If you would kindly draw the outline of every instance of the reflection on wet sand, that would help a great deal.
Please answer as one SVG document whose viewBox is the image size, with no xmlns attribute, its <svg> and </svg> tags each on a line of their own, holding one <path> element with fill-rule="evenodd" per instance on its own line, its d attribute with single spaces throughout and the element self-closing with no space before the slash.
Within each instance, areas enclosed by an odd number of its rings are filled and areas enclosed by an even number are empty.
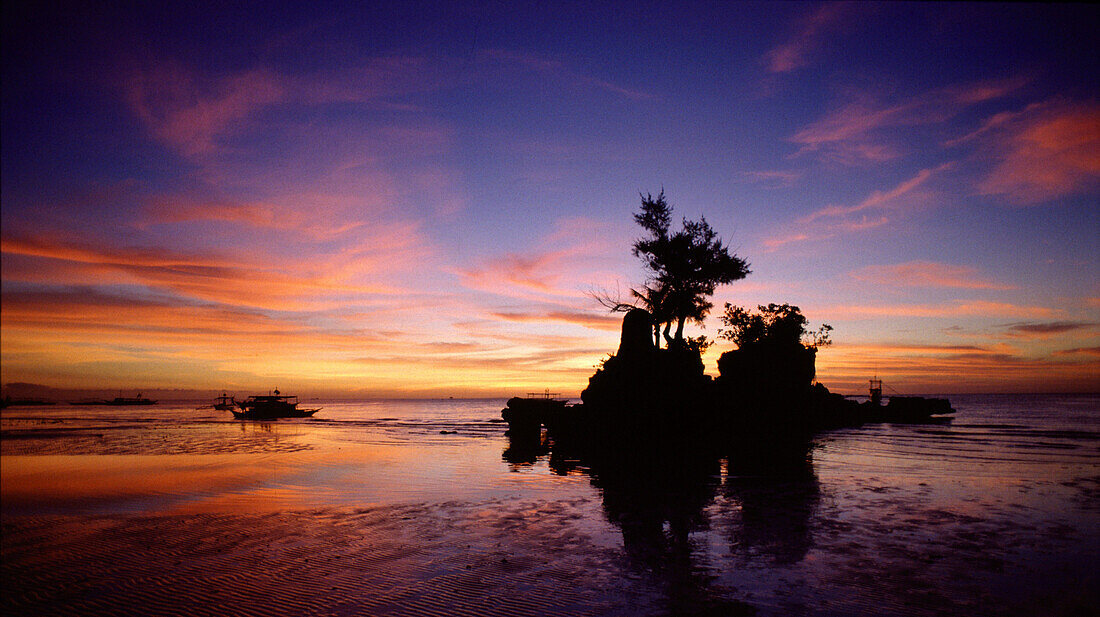
<svg viewBox="0 0 1100 617">
<path fill-rule="evenodd" d="M 138 604 L 154 614 L 619 615 L 703 615 L 936 617 L 955 614 L 1009 617 L 1094 614 L 1100 550 L 1095 524 L 1098 500 L 1095 398 L 973 411 L 949 428 L 882 425 L 835 432 L 809 443 L 735 443 L 719 450 L 634 444 L 598 456 L 560 448 L 550 441 L 508 442 L 502 428 L 471 415 L 460 423 L 428 408 L 418 420 L 381 420 L 365 415 L 346 421 L 235 423 L 209 418 L 182 424 L 172 408 L 147 423 L 122 415 L 56 420 L 57 412 L 3 416 L 2 614 L 128 614 Z"/>
<path fill-rule="evenodd" d="M 730 502 L 739 506 L 733 514 L 739 518 L 731 528 L 730 544 L 734 552 L 750 557 L 764 557 L 779 565 L 786 565 L 800 562 L 812 547 L 811 521 L 819 500 L 820 491 L 809 445 L 800 452 L 789 452 L 777 457 L 769 457 L 741 450 L 738 454 L 730 456 L 723 491 Z"/>
<path fill-rule="evenodd" d="M 717 525 L 729 530 L 730 552 L 754 558 L 764 557 L 776 564 L 793 564 L 803 559 L 812 546 L 811 520 L 819 499 L 819 484 L 813 468 L 810 441 L 776 444 L 738 443 L 725 452 L 660 443 L 630 443 L 589 453 L 553 451 L 544 434 L 537 440 L 512 437 L 502 456 L 514 465 L 529 465 L 548 453 L 550 468 L 558 474 L 584 473 L 600 492 L 605 517 L 620 531 L 629 568 L 654 579 L 664 590 L 664 604 L 670 614 L 754 614 L 755 608 L 731 597 L 731 591 L 715 583 L 715 568 L 697 532 L 707 532 Z M 720 510 L 711 507 L 720 495 L 729 507 Z"/>
</svg>

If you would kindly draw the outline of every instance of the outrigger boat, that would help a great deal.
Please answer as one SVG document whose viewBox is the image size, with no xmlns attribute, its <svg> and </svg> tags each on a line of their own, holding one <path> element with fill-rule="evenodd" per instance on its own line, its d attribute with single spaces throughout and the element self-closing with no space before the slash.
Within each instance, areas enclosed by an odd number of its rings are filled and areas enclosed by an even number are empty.
<svg viewBox="0 0 1100 617">
<path fill-rule="evenodd" d="M 143 397 L 140 392 L 136 397 L 127 397 L 119 396 L 111 400 L 103 399 L 84 399 L 70 402 L 71 405 L 77 405 L 90 406 L 94 405 L 115 406 L 139 406 L 154 405 L 158 401 Z"/>
<path fill-rule="evenodd" d="M 281 395 L 277 388 L 269 395 L 252 395 L 243 401 L 235 402 L 241 411 L 231 410 L 236 419 L 253 419 L 302 418 L 311 416 L 322 408 L 304 409 L 298 409 L 298 396 Z"/>
</svg>

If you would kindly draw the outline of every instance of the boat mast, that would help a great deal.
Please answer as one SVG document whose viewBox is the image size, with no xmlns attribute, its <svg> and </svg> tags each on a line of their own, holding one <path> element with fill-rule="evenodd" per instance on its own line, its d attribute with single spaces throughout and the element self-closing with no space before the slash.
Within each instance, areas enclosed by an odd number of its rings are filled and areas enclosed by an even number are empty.
<svg viewBox="0 0 1100 617">
<path fill-rule="evenodd" d="M 876 377 L 869 380 L 870 384 L 869 392 L 871 404 L 876 406 L 881 405 L 882 393 L 882 379 L 877 379 L 877 374 Z"/>
</svg>

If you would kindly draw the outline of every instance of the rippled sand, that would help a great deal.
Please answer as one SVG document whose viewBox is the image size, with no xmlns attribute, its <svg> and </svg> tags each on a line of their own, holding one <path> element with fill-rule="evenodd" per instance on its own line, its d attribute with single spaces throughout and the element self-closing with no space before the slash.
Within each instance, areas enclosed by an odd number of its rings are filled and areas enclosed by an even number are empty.
<svg viewBox="0 0 1100 617">
<path fill-rule="evenodd" d="M 357 510 L 321 510 L 285 513 L 70 518 L 66 517 L 30 517 L 4 522 L 4 579 L 20 584 L 5 591 L 4 614 L 202 614 L 309 615 L 513 615 L 630 613 L 614 608 L 628 606 L 636 591 L 630 581 L 616 578 L 619 557 L 614 547 L 598 545 L 580 523 L 588 513 L 576 503 L 497 502 L 436 504 Z"/>
<path fill-rule="evenodd" d="M 231 614 L 280 615 L 858 615 L 1096 615 L 1100 546 L 1100 445 L 1095 398 L 1063 404 L 974 399 L 954 423 L 942 426 L 880 425 L 822 435 L 807 461 L 782 467 L 732 457 L 665 460 L 644 451 L 620 465 L 585 466 L 512 447 L 499 425 L 472 417 L 403 417 L 398 406 L 381 417 L 355 417 L 350 407 L 341 420 L 241 424 L 212 417 L 176 422 L 168 411 L 139 423 L 125 417 L 67 418 L 3 417 L 2 614 L 6 615 Z"/>
</svg>

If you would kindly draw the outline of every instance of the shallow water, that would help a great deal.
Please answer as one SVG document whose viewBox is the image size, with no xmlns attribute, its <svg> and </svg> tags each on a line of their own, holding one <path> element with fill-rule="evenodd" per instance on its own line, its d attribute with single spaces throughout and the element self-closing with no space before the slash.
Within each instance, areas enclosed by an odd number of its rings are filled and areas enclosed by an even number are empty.
<svg viewBox="0 0 1100 617">
<path fill-rule="evenodd" d="M 382 401 L 319 401 L 316 419 L 242 423 L 190 400 L 139 408 L 54 406 L 4 409 L 1 416 L 4 614 L 118 614 L 140 607 L 161 614 L 453 614 L 976 615 L 1087 614 L 1096 611 L 1100 548 L 1100 396 L 951 396 L 958 417 L 944 425 L 873 425 L 823 434 L 815 442 L 810 461 L 778 467 L 722 458 L 669 462 L 642 452 L 628 466 L 592 469 L 535 452 L 511 450 L 498 416 L 504 400 Z"/>
</svg>

